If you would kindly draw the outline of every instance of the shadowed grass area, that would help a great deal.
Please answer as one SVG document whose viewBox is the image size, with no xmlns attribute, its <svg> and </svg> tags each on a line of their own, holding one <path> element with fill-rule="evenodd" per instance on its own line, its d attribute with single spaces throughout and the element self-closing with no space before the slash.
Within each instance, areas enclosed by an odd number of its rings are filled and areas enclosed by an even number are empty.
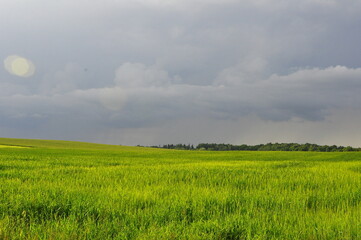
<svg viewBox="0 0 361 240">
<path fill-rule="evenodd" d="M 167 150 L 60 141 L 9 139 L 0 139 L 0 144 L 5 145 L 25 146 L 29 148 L 0 148 L 0 239 L 361 239 L 361 153 L 271 152 L 216 152 Z"/>
</svg>

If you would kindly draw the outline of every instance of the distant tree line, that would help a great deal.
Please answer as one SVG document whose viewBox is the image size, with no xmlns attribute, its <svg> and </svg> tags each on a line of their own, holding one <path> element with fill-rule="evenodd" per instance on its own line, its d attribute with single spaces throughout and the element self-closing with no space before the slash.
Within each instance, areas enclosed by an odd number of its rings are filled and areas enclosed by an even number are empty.
<svg viewBox="0 0 361 240">
<path fill-rule="evenodd" d="M 201 143 L 196 146 L 189 144 L 168 144 L 161 146 L 149 146 L 155 148 L 173 149 L 184 150 L 197 150 L 220 151 L 304 151 L 327 152 L 341 152 L 360 151 L 360 148 L 355 148 L 348 146 L 347 147 L 334 145 L 330 146 L 326 145 L 320 145 L 307 143 L 303 144 L 293 143 L 271 143 L 255 145 L 248 145 L 244 144 L 240 145 L 225 144 L 223 143 L 219 144 L 215 143 Z"/>
</svg>

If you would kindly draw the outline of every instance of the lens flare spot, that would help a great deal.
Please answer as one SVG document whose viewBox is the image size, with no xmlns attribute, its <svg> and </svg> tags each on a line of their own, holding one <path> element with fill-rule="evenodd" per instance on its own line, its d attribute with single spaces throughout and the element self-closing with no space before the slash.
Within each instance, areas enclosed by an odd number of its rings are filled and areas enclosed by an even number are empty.
<svg viewBox="0 0 361 240">
<path fill-rule="evenodd" d="M 23 57 L 15 55 L 12 55 L 7 57 L 4 61 L 4 66 L 7 71 L 12 74 L 21 77 L 28 77 L 32 76 L 35 72 L 35 65 L 29 60 Z"/>
</svg>

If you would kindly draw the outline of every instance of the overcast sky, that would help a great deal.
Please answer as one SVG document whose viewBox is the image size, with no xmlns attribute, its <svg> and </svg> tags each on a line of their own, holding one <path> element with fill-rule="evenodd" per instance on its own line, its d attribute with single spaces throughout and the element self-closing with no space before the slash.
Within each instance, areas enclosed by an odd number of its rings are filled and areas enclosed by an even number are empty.
<svg viewBox="0 0 361 240">
<path fill-rule="evenodd" d="M 240 144 L 254 144 L 272 142 L 291 142 L 361 146 L 361 1 L 357 0 L 127 0 L 30 0 L 0 0 L 0 57 L 4 65 L 0 69 L 0 137 L 9 137 L 73 140 L 128 145 L 155 145 L 169 143 L 189 143 L 210 142 Z"/>
</svg>

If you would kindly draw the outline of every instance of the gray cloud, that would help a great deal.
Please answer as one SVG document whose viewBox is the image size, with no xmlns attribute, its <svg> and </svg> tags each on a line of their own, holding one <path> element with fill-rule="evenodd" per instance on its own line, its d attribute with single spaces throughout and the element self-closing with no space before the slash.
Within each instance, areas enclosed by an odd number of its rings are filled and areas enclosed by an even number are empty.
<svg viewBox="0 0 361 240">
<path fill-rule="evenodd" d="M 2 108 L 8 107 L 15 112 L 26 112 L 50 116 L 60 114 L 72 114 L 79 112 L 92 115 L 100 113 L 105 122 L 109 121 L 120 127 L 128 127 L 127 124 L 143 126 L 148 124 L 152 125 L 176 118 L 204 116 L 219 118 L 238 118 L 254 112 L 265 120 L 285 121 L 294 118 L 298 118 L 306 120 L 322 120 L 332 109 L 353 108 L 358 109 L 361 101 L 359 94 L 361 87 L 361 68 L 353 69 L 340 66 L 331 67 L 324 69 L 302 69 L 288 75 L 273 75 L 268 78 L 255 81 L 243 81 L 243 71 L 237 79 L 237 72 L 228 75 L 220 74 L 223 79 L 217 78 L 214 85 L 205 86 L 182 84 L 173 84 L 172 80 L 177 77 L 171 77 L 166 71 L 159 69 L 155 66 L 147 66 L 137 63 L 125 63 L 117 69 L 113 87 L 96 88 L 81 90 L 72 90 L 61 94 L 45 95 L 15 95 L 2 98 Z M 58 89 L 58 85 L 53 88 Z"/>
</svg>

